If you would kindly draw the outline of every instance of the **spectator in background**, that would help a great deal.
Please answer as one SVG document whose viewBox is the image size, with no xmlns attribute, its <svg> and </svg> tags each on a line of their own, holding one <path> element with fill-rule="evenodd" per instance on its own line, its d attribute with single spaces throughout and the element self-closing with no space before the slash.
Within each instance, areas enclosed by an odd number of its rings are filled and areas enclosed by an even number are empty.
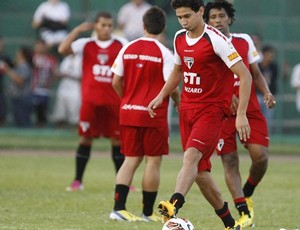
<svg viewBox="0 0 300 230">
<path fill-rule="evenodd" d="M 33 58 L 34 68 L 32 83 L 32 91 L 34 111 L 36 116 L 36 126 L 41 127 L 45 126 L 47 122 L 48 113 L 48 109 L 50 89 L 55 79 L 57 68 L 57 61 L 55 57 L 49 53 L 48 49 L 45 42 L 41 39 L 37 39 L 35 43 L 34 50 L 34 54 Z"/>
<path fill-rule="evenodd" d="M 82 63 L 82 59 L 81 55 L 76 54 L 72 54 L 67 56 L 62 60 L 59 71 L 59 75 L 61 79 L 57 89 L 56 99 L 55 103 L 54 108 L 53 120 L 58 127 L 63 127 L 67 124 L 74 126 L 78 124 L 79 120 L 79 113 L 81 102 L 81 85 Z"/>
<path fill-rule="evenodd" d="M 150 4 L 143 0 L 130 0 L 130 1 L 122 6 L 119 11 L 117 20 L 118 24 L 118 28 L 124 37 L 130 41 L 142 36 L 143 36 L 143 27 L 142 18 L 144 14 L 151 6 Z"/>
<path fill-rule="evenodd" d="M 276 97 L 277 89 L 277 85 L 278 67 L 277 63 L 275 61 L 275 57 L 276 53 L 274 48 L 270 45 L 264 45 L 262 49 L 262 59 L 259 64 L 259 67 L 265 79 L 272 94 Z M 257 94 L 258 100 L 260 104 L 261 110 L 267 121 L 268 127 L 271 134 L 272 126 L 272 121 L 274 113 L 275 108 L 273 109 L 268 109 L 265 104 L 264 101 L 264 95 L 259 91 L 257 91 Z"/>
<path fill-rule="evenodd" d="M 7 110 L 6 97 L 5 92 L 5 88 L 4 69 L 3 69 L 5 64 L 6 64 L 11 68 L 13 68 L 13 64 L 10 58 L 7 54 L 4 53 L 4 42 L 2 36 L 0 36 L 0 126 L 4 124 L 6 120 Z"/>
<path fill-rule="evenodd" d="M 70 16 L 70 11 L 68 3 L 58 0 L 49 0 L 40 4 L 37 8 L 33 16 L 32 27 L 38 31 L 39 37 L 43 39 L 49 47 L 58 46 L 68 33 L 67 28 L 69 22 Z"/>
<path fill-rule="evenodd" d="M 300 112 L 300 63 L 296 65 L 295 65 L 292 71 L 291 80 L 291 86 L 295 88 L 296 90 L 296 107 L 298 112 Z"/>
<path fill-rule="evenodd" d="M 31 125 L 32 99 L 31 101 L 31 82 L 33 66 L 33 60 L 32 62 L 33 53 L 31 49 L 26 46 L 19 48 L 16 54 L 16 64 L 15 68 L 12 68 L 6 63 L 3 64 L 3 70 L 4 74 L 8 76 L 10 80 L 9 89 L 9 94 L 11 101 L 12 110 L 13 118 L 14 122 L 17 127 L 30 127 Z"/>
</svg>

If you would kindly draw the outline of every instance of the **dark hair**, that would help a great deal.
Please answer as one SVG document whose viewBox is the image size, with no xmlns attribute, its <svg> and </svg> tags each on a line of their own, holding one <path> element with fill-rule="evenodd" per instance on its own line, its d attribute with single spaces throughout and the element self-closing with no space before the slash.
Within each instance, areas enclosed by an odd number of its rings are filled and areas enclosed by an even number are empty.
<svg viewBox="0 0 300 230">
<path fill-rule="evenodd" d="M 94 20 L 95 23 L 98 22 L 99 19 L 102 18 L 112 19 L 113 17 L 111 13 L 106 11 L 101 11 L 97 13 Z"/>
<path fill-rule="evenodd" d="M 164 11 L 160 8 L 158 6 L 154 6 L 147 10 L 143 16 L 143 23 L 145 28 L 148 33 L 156 35 L 162 33 L 165 28 L 166 22 L 166 15 Z"/>
<path fill-rule="evenodd" d="M 202 0 L 172 0 L 171 3 L 172 8 L 176 10 L 178 8 L 182 7 L 186 7 L 191 8 L 194 12 L 198 12 L 201 6 L 204 6 L 204 1 Z"/>
<path fill-rule="evenodd" d="M 205 6 L 205 10 L 203 16 L 204 21 L 207 23 L 209 19 L 209 14 L 211 9 L 220 9 L 218 10 L 224 9 L 226 12 L 228 16 L 228 17 L 232 19 L 230 24 L 231 26 L 234 20 L 235 22 L 234 16 L 235 10 L 232 4 L 225 0 L 216 0 L 213 2 L 208 2 Z"/>
<path fill-rule="evenodd" d="M 262 49 L 262 53 L 269 52 L 275 52 L 275 48 L 271 45 L 264 45 Z"/>
<path fill-rule="evenodd" d="M 19 49 L 25 59 L 28 64 L 32 67 L 34 66 L 33 61 L 33 52 L 31 48 L 27 46 L 21 46 L 20 49 Z"/>
</svg>

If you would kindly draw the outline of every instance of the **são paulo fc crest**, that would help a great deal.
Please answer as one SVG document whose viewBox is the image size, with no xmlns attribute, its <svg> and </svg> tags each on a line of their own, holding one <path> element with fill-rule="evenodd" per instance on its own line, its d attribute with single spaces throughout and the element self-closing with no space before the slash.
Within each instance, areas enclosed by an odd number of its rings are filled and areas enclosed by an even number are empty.
<svg viewBox="0 0 300 230">
<path fill-rule="evenodd" d="M 192 57 L 184 57 L 184 62 L 189 69 L 191 69 L 192 65 L 193 67 L 194 62 L 194 58 Z"/>
<path fill-rule="evenodd" d="M 98 54 L 97 58 L 100 64 L 103 65 L 107 63 L 105 62 L 107 62 L 109 58 L 108 54 Z"/>
</svg>

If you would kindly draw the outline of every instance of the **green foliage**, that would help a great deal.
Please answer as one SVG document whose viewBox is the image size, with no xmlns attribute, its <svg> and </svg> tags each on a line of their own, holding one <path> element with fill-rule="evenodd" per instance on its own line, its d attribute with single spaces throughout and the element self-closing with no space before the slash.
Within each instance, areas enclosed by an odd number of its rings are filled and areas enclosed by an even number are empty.
<svg viewBox="0 0 300 230">
<path fill-rule="evenodd" d="M 66 192 L 65 188 L 72 181 L 74 170 L 74 151 L 47 151 L 43 150 L 33 151 L 6 150 L 5 154 L 1 149 L 0 156 L 1 179 L 0 184 L 0 229 L 43 229 L 52 230 L 61 229 L 84 230 L 99 229 L 112 230 L 125 229 L 158 230 L 162 228 L 162 223 L 122 223 L 109 220 L 108 216 L 113 207 L 114 171 L 110 155 L 101 151 L 94 151 L 84 179 L 85 190 L 81 192 Z M 299 218 L 300 212 L 297 206 L 300 202 L 299 177 L 298 179 L 300 157 L 288 157 L 270 156 L 269 169 L 264 179 L 257 189 L 253 197 L 255 204 L 255 216 L 256 230 L 271 230 L 283 228 L 290 230 L 299 229 Z M 196 186 L 193 186 L 188 195 L 184 207 L 180 211 L 179 215 L 190 219 L 197 230 L 223 229 L 223 226 L 211 207 L 204 199 Z M 168 199 L 173 191 L 177 174 L 181 166 L 181 154 L 172 154 L 164 159 L 161 174 L 161 183 L 157 201 Z M 224 182 L 222 166 L 218 157 L 214 155 L 212 173 L 223 193 L 224 199 L 230 202 L 230 208 L 233 215 L 237 217 L 237 212 L 233 206 L 231 198 Z M 137 215 L 141 214 L 141 192 L 130 192 L 126 208 Z M 248 156 L 241 155 L 241 173 L 245 181 L 250 164 Z M 142 163 L 134 178 L 133 185 L 139 188 L 143 170 Z"/>
</svg>

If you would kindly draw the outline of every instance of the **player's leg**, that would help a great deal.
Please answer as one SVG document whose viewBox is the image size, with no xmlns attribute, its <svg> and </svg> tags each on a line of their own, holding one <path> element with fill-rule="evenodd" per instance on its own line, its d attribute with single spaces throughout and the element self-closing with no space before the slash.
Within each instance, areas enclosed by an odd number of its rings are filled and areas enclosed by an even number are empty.
<svg viewBox="0 0 300 230">
<path fill-rule="evenodd" d="M 67 187 L 67 191 L 74 191 L 83 189 L 82 182 L 83 176 L 88 162 L 90 158 L 92 142 L 94 137 L 99 136 L 100 132 L 100 126 L 98 121 L 97 123 L 97 119 L 95 106 L 89 103 L 83 103 L 80 112 L 80 119 L 79 123 L 78 130 L 80 137 L 80 139 L 75 158 L 76 161 L 75 166 L 75 178 L 71 185 Z"/>
<path fill-rule="evenodd" d="M 121 221 L 140 221 L 143 219 L 131 213 L 126 210 L 126 203 L 129 191 L 130 186 L 132 182 L 133 176 L 136 170 L 140 164 L 143 159 L 143 157 L 125 157 L 125 159 L 123 163 L 116 176 L 116 180 L 114 200 L 114 205 L 113 210 L 110 215 L 110 219 Z"/>
<path fill-rule="evenodd" d="M 227 230 L 228 229 L 239 229 L 240 226 L 238 224 L 232 216 L 230 212 L 228 207 L 228 203 L 223 200 L 219 189 L 215 183 L 211 176 L 211 173 L 208 171 L 202 171 L 197 174 L 196 182 L 201 192 L 205 198 L 211 205 L 215 210 L 216 214 L 219 216 L 223 223 Z"/>
<path fill-rule="evenodd" d="M 144 172 L 142 180 L 142 187 L 143 201 L 142 199 L 143 204 L 142 217 L 147 221 L 161 221 L 161 217 L 154 214 L 153 210 L 154 204 L 156 200 L 157 195 L 160 182 L 160 169 L 162 158 L 162 156 L 147 156 L 146 159 L 146 163 Z"/>
<path fill-rule="evenodd" d="M 121 152 L 121 144 L 120 140 L 115 138 L 111 138 L 111 146 L 112 158 L 114 165 L 116 173 L 118 172 L 124 161 L 125 157 Z"/>
<path fill-rule="evenodd" d="M 237 151 L 234 151 L 229 153 L 221 155 L 223 165 L 224 169 L 225 179 L 227 186 L 232 196 L 235 206 L 237 209 L 239 213 L 240 217 L 238 221 L 241 225 L 243 227 L 248 227 L 253 225 L 253 218 L 250 213 L 250 211 L 247 205 L 245 197 L 243 191 L 242 186 L 242 182 L 240 173 L 239 168 L 239 159 Z"/>
<path fill-rule="evenodd" d="M 255 189 L 260 182 L 264 176 L 267 170 L 268 166 L 268 149 L 269 143 L 267 123 L 264 117 L 261 113 L 256 111 L 248 115 L 248 118 L 251 129 L 251 135 L 249 140 L 247 141 L 246 146 L 249 152 L 250 158 L 251 156 L 252 163 L 249 170 L 249 175 L 246 182 L 243 187 L 243 191 L 246 198 L 246 201 L 252 218 L 254 217 L 254 213 L 252 197 Z"/>
<path fill-rule="evenodd" d="M 159 204 L 159 211 L 164 217 L 164 222 L 173 217 L 177 214 L 178 210 L 182 207 L 185 202 L 185 197 L 188 192 L 195 181 L 198 171 L 198 163 L 202 157 L 202 153 L 197 149 L 192 147 L 187 149 L 184 154 L 183 163 L 181 169 L 178 174 L 176 182 L 175 191 L 171 197 L 169 201 L 161 201 Z"/>
<path fill-rule="evenodd" d="M 124 161 L 124 155 L 121 151 L 121 143 L 119 119 L 119 106 L 117 105 L 114 105 L 110 106 L 104 106 L 101 111 L 102 117 L 101 119 L 105 121 L 102 126 L 102 128 L 103 136 L 108 137 L 110 137 L 111 143 L 111 154 L 115 169 L 116 173 L 117 173 L 121 166 Z"/>
<path fill-rule="evenodd" d="M 141 145 L 138 141 L 138 135 L 137 128 L 131 127 L 127 127 L 121 126 L 122 138 L 122 150 L 124 151 L 125 159 L 116 176 L 115 188 L 114 203 L 113 211 L 110 214 L 110 219 L 121 221 L 140 221 L 144 219 L 135 215 L 131 213 L 126 210 L 126 203 L 129 191 L 130 186 L 132 182 L 133 177 L 136 170 L 142 161 L 143 157 Z"/>
<path fill-rule="evenodd" d="M 150 128 L 143 128 L 143 151 L 146 156 L 146 161 L 145 168 L 142 181 L 143 199 L 143 204 L 142 217 L 147 221 L 160 221 L 162 220 L 161 216 L 157 216 L 153 211 L 154 204 L 156 200 L 157 195 L 160 182 L 160 169 L 163 155 L 167 155 L 169 151 L 168 139 L 169 133 L 168 126 L 166 123 L 165 126 L 156 127 Z"/>
<path fill-rule="evenodd" d="M 268 148 L 257 144 L 248 144 L 247 146 L 252 162 L 251 166 L 249 170 L 249 176 L 246 183 L 245 184 L 243 190 L 244 188 L 245 197 L 251 197 L 254 192 L 255 188 L 262 179 L 264 176 L 267 170 L 268 166 Z"/>
<path fill-rule="evenodd" d="M 247 144 L 248 148 L 252 162 L 251 166 L 249 170 L 249 175 L 243 187 L 243 191 L 245 195 L 248 208 L 250 212 L 251 217 L 254 218 L 254 207 L 252 198 L 251 198 L 257 186 L 260 182 L 264 176 L 267 170 L 268 166 L 268 148 L 260 145 L 254 144 Z"/>
</svg>

